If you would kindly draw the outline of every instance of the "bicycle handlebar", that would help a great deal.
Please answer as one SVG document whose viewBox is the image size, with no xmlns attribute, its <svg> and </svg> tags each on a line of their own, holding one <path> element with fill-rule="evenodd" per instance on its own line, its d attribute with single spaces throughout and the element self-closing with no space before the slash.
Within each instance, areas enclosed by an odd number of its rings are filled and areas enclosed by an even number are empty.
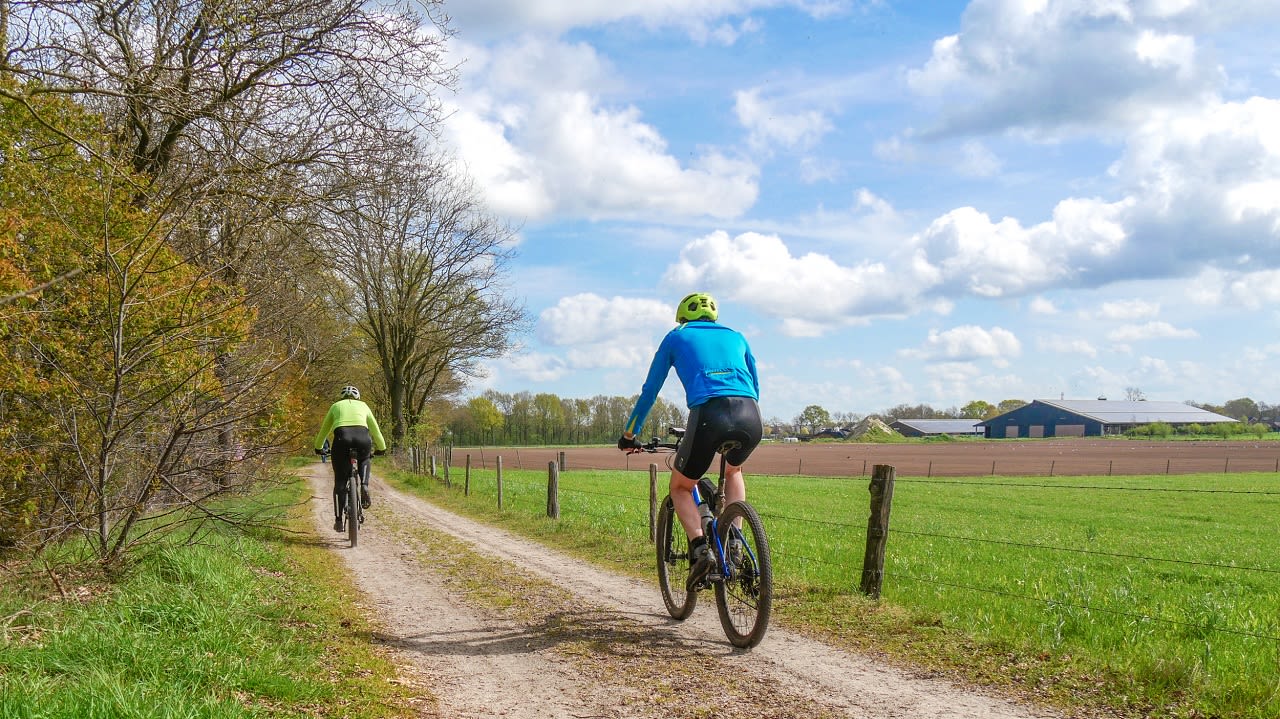
<svg viewBox="0 0 1280 719">
<path fill-rule="evenodd" d="M 662 449 L 674 451 L 679 447 L 677 443 L 662 442 L 659 437 L 654 436 L 649 442 L 628 450 L 627 454 L 639 453 L 640 452 L 655 453 Z M 683 437 L 686 429 L 678 427 L 670 427 L 668 433 L 678 438 Z"/>
</svg>

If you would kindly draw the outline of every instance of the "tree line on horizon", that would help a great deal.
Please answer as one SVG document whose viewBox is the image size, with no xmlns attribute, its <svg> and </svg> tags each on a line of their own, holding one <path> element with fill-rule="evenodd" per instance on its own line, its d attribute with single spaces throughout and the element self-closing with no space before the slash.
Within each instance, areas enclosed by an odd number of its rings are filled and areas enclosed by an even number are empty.
<svg viewBox="0 0 1280 719">
<path fill-rule="evenodd" d="M 588 399 L 562 398 L 552 393 L 513 392 L 508 393 L 489 390 L 464 402 L 439 406 L 439 425 L 427 437 L 458 446 L 567 445 L 612 443 L 616 441 L 638 397 L 596 395 Z M 809 405 L 791 419 L 771 417 L 764 421 L 766 437 L 811 436 L 828 429 L 848 429 L 871 417 L 887 424 L 897 419 L 988 419 L 1028 404 L 1022 399 L 1005 399 L 995 404 L 977 399 L 959 407 L 937 409 L 927 404 L 900 404 L 866 415 L 854 412 L 829 411 L 819 405 Z M 1246 397 L 1215 405 L 1190 402 L 1186 404 L 1237 419 L 1248 425 L 1280 421 L 1280 405 L 1263 404 Z M 644 426 L 643 438 L 664 434 L 668 427 L 685 425 L 686 409 L 659 397 Z M 1130 391 L 1129 399 L 1142 399 L 1140 392 Z"/>
</svg>

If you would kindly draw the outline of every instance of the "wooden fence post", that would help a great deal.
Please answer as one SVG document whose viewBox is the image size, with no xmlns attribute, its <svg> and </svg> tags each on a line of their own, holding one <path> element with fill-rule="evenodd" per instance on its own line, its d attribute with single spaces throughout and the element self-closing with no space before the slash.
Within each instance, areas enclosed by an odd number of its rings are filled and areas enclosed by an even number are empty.
<svg viewBox="0 0 1280 719">
<path fill-rule="evenodd" d="M 451 476 L 450 472 L 452 447 L 450 446 L 444 449 L 443 471 L 443 475 L 445 486 L 451 488 Z"/>
<path fill-rule="evenodd" d="M 465 458 L 464 490 L 464 496 L 469 496 L 469 490 L 471 467 L 471 455 L 468 453 Z"/>
<path fill-rule="evenodd" d="M 658 466 L 654 463 L 649 464 L 649 531 L 651 544 L 656 542 L 657 488 L 657 482 Z"/>
<path fill-rule="evenodd" d="M 554 519 L 559 519 L 558 485 L 559 475 L 557 463 L 551 460 L 548 464 L 547 510 L 547 517 Z"/>
<path fill-rule="evenodd" d="M 430 456 L 430 476 L 437 477 L 437 458 L 434 454 Z"/>
<path fill-rule="evenodd" d="M 566 458 L 566 454 L 563 450 L 558 453 L 558 468 L 561 472 L 565 470 Z"/>
<path fill-rule="evenodd" d="M 874 465 L 870 487 L 870 513 L 868 521 L 867 538 L 860 592 L 874 599 L 880 598 L 883 580 L 883 570 L 895 473 L 895 468 L 891 465 Z"/>
<path fill-rule="evenodd" d="M 496 478 L 497 500 L 497 508 L 501 510 L 503 507 L 503 482 L 502 478 L 503 470 L 503 463 L 501 455 L 496 456 Z"/>
</svg>

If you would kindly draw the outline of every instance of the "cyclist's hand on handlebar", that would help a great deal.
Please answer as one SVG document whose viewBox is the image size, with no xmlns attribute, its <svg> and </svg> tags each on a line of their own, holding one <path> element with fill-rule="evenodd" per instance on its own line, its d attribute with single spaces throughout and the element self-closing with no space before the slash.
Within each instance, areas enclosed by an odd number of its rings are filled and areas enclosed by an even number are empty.
<svg viewBox="0 0 1280 719">
<path fill-rule="evenodd" d="M 323 456 L 325 454 L 323 450 L 321 449 L 313 449 L 314 453 L 317 455 Z"/>
<path fill-rule="evenodd" d="M 385 454 L 386 450 L 375 450 L 373 454 L 375 455 L 373 456 L 381 456 Z"/>
<path fill-rule="evenodd" d="M 619 437 L 617 445 L 620 450 L 629 453 L 640 451 L 643 447 L 642 443 L 635 437 L 628 438 L 624 435 Z"/>
</svg>

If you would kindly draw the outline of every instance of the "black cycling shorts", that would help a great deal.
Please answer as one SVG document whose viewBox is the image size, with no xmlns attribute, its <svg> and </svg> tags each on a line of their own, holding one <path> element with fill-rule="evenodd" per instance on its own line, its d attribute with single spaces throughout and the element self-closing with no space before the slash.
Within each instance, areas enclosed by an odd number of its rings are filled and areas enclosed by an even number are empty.
<svg viewBox="0 0 1280 719">
<path fill-rule="evenodd" d="M 707 472 L 717 451 L 725 442 L 736 442 L 737 446 L 725 452 L 727 463 L 741 467 L 761 440 L 763 429 L 758 403 L 750 397 L 715 397 L 690 410 L 685 433 L 678 446 L 675 458 L 675 468 L 687 477 L 697 480 Z"/>
<path fill-rule="evenodd" d="M 341 494 L 345 492 L 350 473 L 350 459 L 353 454 L 357 458 L 363 486 L 368 484 L 369 462 L 373 450 L 372 439 L 368 428 L 364 426 L 345 426 L 334 429 L 334 439 L 332 447 L 332 465 L 335 477 L 335 493 Z"/>
</svg>

